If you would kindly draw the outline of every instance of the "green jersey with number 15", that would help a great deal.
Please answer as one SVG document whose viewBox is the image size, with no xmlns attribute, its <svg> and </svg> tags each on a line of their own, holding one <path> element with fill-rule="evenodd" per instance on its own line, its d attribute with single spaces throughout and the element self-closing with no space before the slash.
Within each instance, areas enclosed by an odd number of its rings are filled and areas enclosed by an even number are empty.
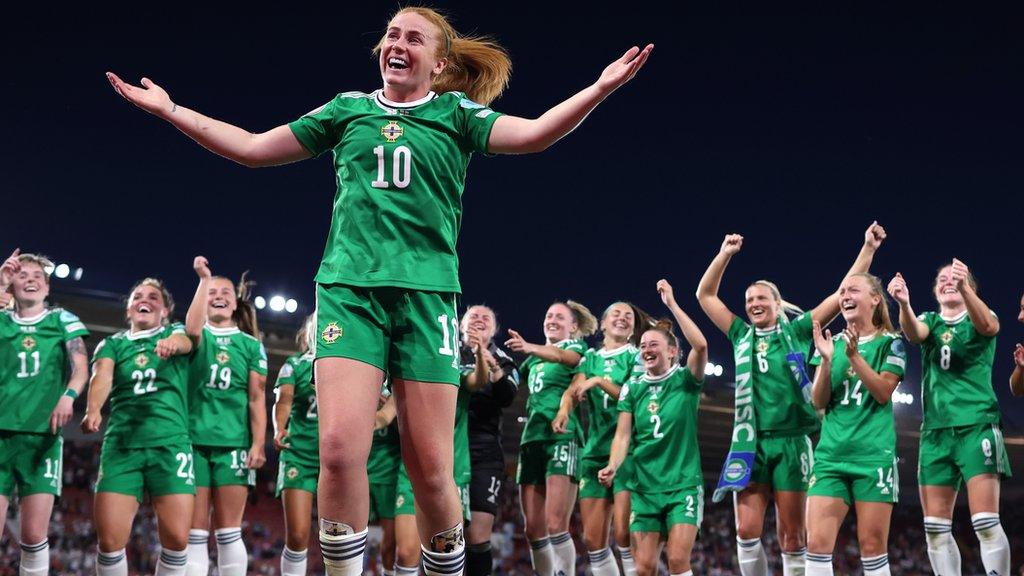
<svg viewBox="0 0 1024 576">
<path fill-rule="evenodd" d="M 556 362 L 546 361 L 531 355 L 521 364 L 520 373 L 526 375 L 529 393 L 526 407 L 527 417 L 520 444 L 540 441 L 561 440 L 575 437 L 582 445 L 582 433 L 577 410 L 572 410 L 566 427 L 566 434 L 557 434 L 552 430 L 551 425 L 559 410 L 562 395 L 571 383 L 576 368 Z M 551 345 L 563 350 L 575 352 L 583 356 L 588 348 L 586 342 L 582 340 L 567 339 Z"/>
</svg>

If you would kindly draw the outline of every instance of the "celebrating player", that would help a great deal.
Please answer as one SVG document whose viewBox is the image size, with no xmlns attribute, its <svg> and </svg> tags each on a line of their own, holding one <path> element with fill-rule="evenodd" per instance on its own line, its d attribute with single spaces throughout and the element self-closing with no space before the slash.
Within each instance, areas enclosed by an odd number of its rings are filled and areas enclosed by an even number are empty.
<svg viewBox="0 0 1024 576">
<path fill-rule="evenodd" d="M 632 462 L 628 455 L 618 470 L 612 488 L 603 487 L 596 474 L 607 465 L 618 416 L 617 402 L 623 385 L 638 371 L 638 338 L 653 324 L 647 314 L 626 302 L 616 302 L 607 308 L 601 318 L 602 348 L 587 350 L 577 368 L 572 384 L 562 396 L 560 409 L 553 423 L 554 432 L 563 432 L 577 404 L 586 401 L 589 428 L 580 467 L 579 497 L 584 539 L 594 576 L 618 575 L 618 570 L 608 545 L 609 526 L 614 506 L 614 533 L 626 576 L 635 576 L 636 570 L 630 547 L 629 519 L 630 515 L 630 495 L 628 483 L 632 481 Z"/>
<path fill-rule="evenodd" d="M 833 340 L 830 330 L 822 334 L 820 322 L 814 321 L 814 342 L 817 352 L 811 363 L 817 366 L 812 392 L 814 406 L 825 411 L 820 440 L 815 452 L 808 493 L 808 548 L 806 566 L 806 576 L 833 575 L 832 555 L 839 530 L 851 505 L 855 505 L 857 520 L 857 538 L 865 576 L 886 576 L 890 574 L 887 550 L 888 533 L 893 504 L 897 502 L 899 485 L 896 455 L 896 437 L 891 398 L 905 371 L 906 351 L 890 320 L 886 297 L 878 278 L 867 273 L 854 273 L 843 279 L 839 292 L 842 315 L 848 327 Z"/>
<path fill-rule="evenodd" d="M 672 313 L 691 349 L 685 367 L 678 366 L 679 345 L 669 322 L 663 321 L 643 332 L 640 344 L 640 356 L 645 372 L 623 386 L 617 407 L 619 414 L 608 465 L 597 473 L 605 487 L 612 487 L 631 445 L 633 449 L 633 472 L 630 527 L 634 540 L 637 575 L 656 576 L 662 541 L 666 541 L 669 572 L 674 575 L 691 576 L 690 554 L 703 517 L 704 492 L 697 433 L 698 408 L 708 356 L 707 341 L 697 326 L 675 301 L 672 286 L 665 280 L 659 280 L 657 287 L 663 301 Z"/>
<path fill-rule="evenodd" d="M 0 443 L 0 519 L 6 519 L 9 501 L 17 490 L 20 501 L 20 572 L 22 576 L 47 575 L 50 571 L 48 529 L 55 497 L 61 495 L 63 451 L 62 428 L 72 416 L 74 401 L 82 390 L 88 377 L 88 360 L 83 338 L 89 334 L 83 323 L 68 310 L 47 307 L 52 263 L 45 257 L 16 250 L 0 266 L 0 294 L 12 294 L 14 309 L 0 310 L 0 343 L 4 352 L 0 369 Z"/>
<path fill-rule="evenodd" d="M 1013 352 L 1014 364 L 1014 369 L 1010 378 L 1010 388 L 1012 393 L 1016 396 L 1020 396 L 1024 395 L 1024 345 L 1017 343 Z M 1020 303 L 1020 310 L 1018 316 L 1018 321 L 1024 324 L 1024 296 L 1022 296 Z"/>
<path fill-rule="evenodd" d="M 238 293 L 230 279 L 212 275 L 206 258 L 197 255 L 192 266 L 199 277 L 199 284 L 186 316 L 186 332 L 193 341 L 196 350 L 191 360 L 189 407 L 190 433 L 193 449 L 196 490 L 195 508 L 189 538 L 187 576 L 206 576 L 209 571 L 208 541 L 211 516 L 217 544 L 218 573 L 223 576 L 246 576 L 249 555 L 242 540 L 241 524 L 249 487 L 254 486 L 256 470 L 264 464 L 266 419 L 265 390 L 267 359 L 257 328 L 255 309 L 245 297 L 247 288 L 243 280 Z"/>
<path fill-rule="evenodd" d="M 700 306 L 713 322 L 732 341 L 736 368 L 736 413 L 732 445 L 713 498 L 717 503 L 730 491 L 734 492 L 739 566 L 742 576 L 766 576 L 768 572 L 767 558 L 761 543 L 765 515 L 771 495 L 775 498 L 778 539 L 781 550 L 784 576 L 797 576 L 805 560 L 804 508 L 808 477 L 813 455 L 809 436 L 819 428 L 818 420 L 809 401 L 811 384 L 805 369 L 806 359 L 812 340 L 812 320 L 827 325 L 839 312 L 839 297 L 833 293 L 810 312 L 803 312 L 783 300 L 776 285 L 766 280 L 756 281 L 746 289 L 745 310 L 749 324 L 731 312 L 717 295 L 726 266 L 743 245 L 743 236 L 731 234 L 725 237 L 720 250 L 701 279 L 697 293 Z M 865 232 L 863 247 L 848 273 L 866 272 L 885 235 L 884 229 L 875 222 Z M 753 404 L 753 410 L 741 410 L 742 405 Z M 786 315 L 791 312 L 799 314 L 790 321 Z"/>
<path fill-rule="evenodd" d="M 157 576 L 186 575 L 188 534 L 193 515 L 195 486 L 187 409 L 189 358 L 193 346 L 182 325 L 167 323 L 175 306 L 170 294 L 159 280 L 148 278 L 136 284 L 130 292 L 127 309 L 130 328 L 105 339 L 95 349 L 86 413 L 81 426 L 86 433 L 98 433 L 102 421 L 101 408 L 110 397 L 111 408 L 102 446 L 94 509 L 94 520 L 98 542 L 97 575 L 114 576 L 127 574 L 125 548 L 130 538 L 133 520 L 145 493 L 150 495 L 156 513 L 161 551 L 156 570 Z"/>
<path fill-rule="evenodd" d="M 457 389 L 458 380 L 456 294 L 460 291 L 455 250 L 467 164 L 472 152 L 525 153 L 543 150 L 573 130 L 600 102 L 635 75 L 654 47 L 632 48 L 607 67 L 596 82 L 533 120 L 499 114 L 486 107 L 507 85 L 511 65 L 505 52 L 493 42 L 458 35 L 441 14 L 426 8 L 408 7 L 394 15 L 376 48 L 384 88 L 369 94 L 346 92 L 294 122 L 257 135 L 177 105 L 162 88 L 144 78 L 142 87 L 128 85 L 111 73 L 107 75 L 117 92 L 135 105 L 166 120 L 209 150 L 250 167 L 296 162 L 332 150 L 338 185 L 331 232 L 317 280 L 318 322 L 316 376 L 321 429 L 321 489 L 318 493 L 322 546 L 328 575 L 357 573 L 362 569 L 368 511 L 366 464 L 375 409 L 385 370 L 393 379 L 402 433 L 403 453 L 422 516 L 418 522 L 427 574 L 452 573 L 464 564 L 464 538 L 456 489 L 452 480 L 452 436 Z M 409 329 L 392 331 L 399 324 Z"/>
<path fill-rule="evenodd" d="M 575 410 L 559 432 L 553 430 L 552 423 L 557 415 L 563 393 L 568 389 L 575 369 L 589 346 L 581 339 L 595 332 L 597 320 L 584 305 L 570 301 L 553 303 L 546 312 L 543 327 L 546 343 L 542 345 L 527 343 L 515 330 L 509 330 L 510 337 L 505 344 L 513 351 L 530 355 L 519 368 L 528 381 L 527 421 L 523 431 L 516 482 L 520 485 L 520 496 L 534 569 L 541 576 L 563 573 L 567 575 L 575 574 L 576 550 L 568 530 L 570 518 L 576 499 L 578 451 L 582 443 L 583 433 Z"/>
<path fill-rule="evenodd" d="M 961 557 L 951 531 L 953 508 L 961 484 L 966 482 L 971 519 L 979 541 L 986 573 L 1000 576 L 1010 574 L 1010 545 L 999 520 L 999 500 L 1000 476 L 1008 477 L 1010 473 L 1000 423 L 1000 414 L 992 383 L 992 372 L 999 322 L 995 315 L 979 297 L 974 277 L 963 262 L 955 260 L 939 269 L 932 291 L 939 305 L 939 312 L 926 312 L 916 317 L 910 303 L 909 287 L 900 273 L 889 284 L 889 292 L 899 304 L 901 328 L 909 341 L 921 346 L 923 416 L 919 455 L 919 482 L 929 556 L 934 572 L 943 576 L 961 574 Z"/>
<path fill-rule="evenodd" d="M 299 353 L 288 357 L 280 369 L 275 385 L 274 426 L 274 444 L 279 453 L 279 467 L 275 494 L 282 500 L 285 524 L 285 546 L 282 552 L 281 565 L 281 576 L 305 576 L 313 500 L 316 493 L 320 464 L 318 449 L 317 410 L 313 376 L 315 318 L 311 314 L 304 322 L 296 337 Z"/>
</svg>

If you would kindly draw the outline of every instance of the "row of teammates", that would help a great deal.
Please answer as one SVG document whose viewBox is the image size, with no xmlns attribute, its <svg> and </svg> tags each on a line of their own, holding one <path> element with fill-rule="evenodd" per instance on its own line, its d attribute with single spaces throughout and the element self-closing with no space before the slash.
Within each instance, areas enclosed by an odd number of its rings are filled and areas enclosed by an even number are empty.
<svg viewBox="0 0 1024 576">
<path fill-rule="evenodd" d="M 940 312 L 914 315 L 906 281 L 897 273 L 886 290 L 867 271 L 886 231 L 872 223 L 860 253 L 838 290 L 812 310 L 787 317 L 788 306 L 773 283 L 758 281 L 747 288 L 744 322 L 716 296 L 727 264 L 742 246 L 742 236 L 728 235 L 697 288 L 700 307 L 733 343 L 737 385 L 733 444 L 714 498 L 736 491 L 738 553 L 743 574 L 764 574 L 768 563 L 759 544 L 767 502 L 775 495 L 785 573 L 831 574 L 831 551 L 844 515 L 855 505 L 866 574 L 887 574 L 888 519 L 899 492 L 891 396 L 906 369 L 906 351 L 889 318 L 886 293 L 898 302 L 903 334 L 922 347 L 924 418 L 919 474 L 931 562 L 937 574 L 959 573 L 959 554 L 950 533 L 953 500 L 965 480 L 987 571 L 1007 574 L 1010 549 L 998 521 L 998 481 L 1009 473 L 990 376 L 998 322 L 978 296 L 969 270 L 959 260 L 941 268 L 933 288 Z M 676 301 L 670 283 L 661 280 L 657 289 L 691 348 L 684 363 L 670 322 L 653 323 L 638 307 L 622 302 L 609 306 L 599 320 L 574 301 L 551 305 L 543 322 L 546 344 L 532 344 L 510 329 L 506 347 L 528 356 L 521 366 L 530 394 L 517 474 L 535 570 L 540 574 L 574 573 L 576 557 L 567 522 L 579 497 L 592 570 L 599 575 L 619 573 L 607 539 L 611 519 L 623 573 L 651 573 L 665 542 L 671 572 L 684 573 L 705 502 L 695 419 L 708 351 L 705 337 Z M 101 406 L 111 401 L 98 476 L 96 513 L 100 574 L 121 573 L 132 519 L 145 491 L 152 497 L 161 525 L 164 573 L 206 574 L 209 528 L 215 528 L 220 573 L 245 574 L 246 552 L 239 533 L 247 488 L 264 459 L 266 361 L 251 308 L 228 279 L 213 276 L 201 256 L 193 264 L 201 280 L 183 325 L 169 322 L 174 302 L 160 282 L 147 278 L 130 291 L 127 314 L 130 329 L 102 341 L 95 352 L 84 430 L 99 431 Z M 11 409 L 2 415 L 4 509 L 16 489 L 23 500 L 23 570 L 47 570 L 45 524 L 60 486 L 60 430 L 86 380 L 85 327 L 70 311 L 45 308 L 49 285 L 45 258 L 15 252 L 0 269 L 0 289 L 15 301 L 0 325 L 13 356 L 1 366 L 0 394 Z M 500 437 L 501 408 L 512 402 L 518 382 L 517 367 L 493 342 L 498 327 L 492 310 L 474 305 L 463 316 L 454 472 L 468 523 L 468 574 L 490 572 L 488 543 L 504 469 Z M 312 370 L 318 340 L 331 341 L 334 331 L 307 323 L 298 339 L 305 352 L 288 359 L 278 378 L 274 444 L 281 452 L 278 484 L 289 534 L 282 560 L 284 574 L 303 574 L 311 508 L 319 470 L 316 398 Z M 402 466 L 393 399 L 383 388 L 368 469 L 372 514 L 386 530 L 384 565 L 406 573 L 417 571 L 419 546 L 411 487 Z M 841 313 L 848 326 L 835 337 L 821 328 Z M 578 405 L 586 403 L 589 414 L 589 435 L 580 426 Z M 599 329 L 602 346 L 591 350 L 582 339 Z M 822 439 L 813 451 L 808 436 L 820 430 Z"/>
</svg>

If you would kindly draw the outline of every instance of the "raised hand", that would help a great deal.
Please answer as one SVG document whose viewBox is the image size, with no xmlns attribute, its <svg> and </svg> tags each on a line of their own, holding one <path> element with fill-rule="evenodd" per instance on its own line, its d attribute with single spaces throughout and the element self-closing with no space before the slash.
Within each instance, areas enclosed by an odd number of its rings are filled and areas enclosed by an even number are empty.
<svg viewBox="0 0 1024 576">
<path fill-rule="evenodd" d="M 1017 367 L 1024 368 L 1024 347 L 1021 343 L 1017 343 L 1014 352 L 1014 360 Z"/>
<path fill-rule="evenodd" d="M 17 258 L 20 254 L 20 249 L 16 248 L 8 258 L 0 266 L 0 288 L 6 289 L 11 283 L 15 274 L 20 270 L 21 266 L 20 260 Z"/>
<path fill-rule="evenodd" d="M 954 257 L 951 267 L 952 276 L 955 282 L 958 291 L 963 291 L 964 287 L 970 285 L 967 281 L 970 275 L 968 267 L 961 261 L 955 258 Z"/>
<path fill-rule="evenodd" d="M 604 93 L 610 93 L 632 79 L 646 61 L 654 47 L 653 43 L 649 44 L 642 49 L 634 45 L 620 57 L 605 68 L 597 82 L 597 87 Z"/>
<path fill-rule="evenodd" d="M 909 290 L 905 280 L 899 272 L 897 273 L 890 282 L 887 289 L 890 296 L 900 304 L 904 305 L 909 304 L 910 299 Z"/>
<path fill-rule="evenodd" d="M 883 227 L 876 222 L 875 220 L 868 228 L 865 233 L 865 239 L 864 244 L 873 250 L 877 250 L 880 246 L 886 237 L 886 233 Z"/>
<path fill-rule="evenodd" d="M 739 252 L 741 249 L 743 241 L 743 236 L 736 234 L 726 235 L 720 249 L 720 253 L 731 256 Z"/>
<path fill-rule="evenodd" d="M 511 350 L 516 352 L 529 354 L 532 346 L 530 343 L 526 342 L 524 338 L 517 332 L 509 328 L 508 333 L 510 337 L 504 344 Z"/>
<path fill-rule="evenodd" d="M 661 279 L 656 283 L 656 288 L 664 304 L 669 307 L 673 306 L 675 303 L 673 288 L 667 280 Z"/>
<path fill-rule="evenodd" d="M 814 321 L 812 333 L 815 347 L 821 357 L 826 361 L 831 362 L 834 352 L 834 343 L 830 330 L 825 329 L 823 333 L 819 322 Z"/>
<path fill-rule="evenodd" d="M 844 330 L 844 334 L 847 340 L 847 344 L 845 348 L 845 352 L 848 359 L 851 359 L 859 355 L 859 351 L 858 347 L 859 341 L 859 330 L 856 326 L 851 324 Z"/>
<path fill-rule="evenodd" d="M 208 260 L 202 256 L 195 256 L 193 264 L 193 268 L 200 279 L 210 278 L 212 274 L 210 270 Z"/>
<path fill-rule="evenodd" d="M 160 117 L 165 117 L 173 112 L 176 107 L 165 90 L 144 76 L 141 80 L 142 86 L 134 86 L 124 82 L 115 74 L 107 71 L 106 76 L 117 93 L 136 106 L 150 113 Z"/>
</svg>

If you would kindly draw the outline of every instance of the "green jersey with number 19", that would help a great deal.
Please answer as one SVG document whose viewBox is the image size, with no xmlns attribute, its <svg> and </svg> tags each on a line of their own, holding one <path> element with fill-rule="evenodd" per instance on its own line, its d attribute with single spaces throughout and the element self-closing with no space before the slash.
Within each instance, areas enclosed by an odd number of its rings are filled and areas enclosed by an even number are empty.
<svg viewBox="0 0 1024 576">
<path fill-rule="evenodd" d="M 666 492 L 704 484 L 698 441 L 698 410 L 703 382 L 694 377 L 687 367 L 674 365 L 664 374 L 656 377 L 646 373 L 632 380 L 622 388 L 617 411 L 631 414 L 633 418 L 633 430 L 631 444 L 633 451 L 634 477 L 631 488 L 639 492 Z"/>
<path fill-rule="evenodd" d="M 23 318 L 10 310 L 0 312 L 0 373 L 0 430 L 35 433 L 49 433 L 49 419 L 66 386 L 68 375 L 66 343 L 76 338 L 87 336 L 88 332 L 77 316 L 60 308 L 52 308 L 30 318 Z"/>
<path fill-rule="evenodd" d="M 114 364 L 113 380 L 110 396 L 110 413 L 103 443 L 123 448 L 145 448 L 190 442 L 187 412 L 187 399 L 189 360 L 188 355 L 176 355 L 164 360 L 155 353 L 156 342 L 176 334 L 185 335 L 184 327 L 180 322 L 134 333 L 128 330 L 117 333 L 101 341 L 94 353 L 93 363 L 103 358 L 110 358 Z"/>
<path fill-rule="evenodd" d="M 283 385 L 293 385 L 293 400 L 287 427 L 288 435 L 285 441 L 290 445 L 289 454 L 314 463 L 319 463 L 319 449 L 318 420 L 315 391 L 312 378 L 315 353 L 311 351 L 303 354 L 298 354 L 288 357 L 280 369 L 275 385 L 275 390 Z"/>
<path fill-rule="evenodd" d="M 929 335 L 921 344 L 922 366 L 922 399 L 923 409 L 922 430 L 981 424 L 999 423 L 1000 415 L 997 400 L 992 385 L 992 369 L 996 348 L 996 337 L 978 334 L 966 311 L 954 318 L 944 319 L 936 312 L 925 312 L 917 318 L 929 327 Z"/>
<path fill-rule="evenodd" d="M 462 215 L 461 197 L 472 152 L 486 152 L 490 131 L 500 114 L 472 101 L 460 92 L 430 93 L 416 102 L 398 103 L 387 100 L 380 90 L 371 93 L 347 92 L 288 125 L 299 141 L 314 157 L 332 150 L 337 186 L 329 237 L 316 281 L 321 284 L 336 283 L 367 287 L 387 286 L 438 292 L 460 292 L 456 243 Z"/>
<path fill-rule="evenodd" d="M 249 448 L 251 441 L 251 431 L 249 423 L 249 377 L 251 371 L 266 377 L 267 371 L 267 360 L 263 345 L 259 340 L 235 327 L 221 328 L 207 325 L 203 328 L 201 340 L 191 359 L 189 408 L 190 434 L 194 445 L 205 446 Z"/>
<path fill-rule="evenodd" d="M 574 437 L 582 444 L 582 432 L 577 411 L 573 410 L 568 421 L 566 434 L 557 434 L 551 429 L 551 424 L 558 412 L 562 395 L 571 383 L 576 368 L 559 363 L 546 361 L 531 355 L 521 364 L 520 373 L 527 376 L 529 395 L 526 406 L 527 420 L 522 433 L 521 444 L 540 441 L 561 440 Z M 564 350 L 575 352 L 582 355 L 586 353 L 588 346 L 584 340 L 567 339 L 551 345 Z"/>
<path fill-rule="evenodd" d="M 831 398 L 825 410 L 820 439 L 814 456 L 834 461 L 866 462 L 877 461 L 891 461 L 895 455 L 896 437 L 891 400 L 881 404 L 877 402 L 850 365 L 846 355 L 847 342 L 842 334 L 833 337 L 835 346 L 831 366 Z M 878 373 L 887 372 L 903 377 L 906 364 L 906 347 L 897 335 L 880 332 L 868 337 L 862 337 L 857 346 L 859 352 L 870 367 Z M 821 356 L 816 352 L 810 363 L 818 366 L 821 362 Z"/>
<path fill-rule="evenodd" d="M 587 440 L 583 450 L 582 457 L 589 460 L 607 461 L 617 425 L 618 414 L 617 403 L 619 398 L 611 396 L 598 385 L 587 391 L 588 427 Z M 608 350 L 604 348 L 587 350 L 576 372 L 587 378 L 602 377 L 619 386 L 623 385 L 635 376 L 641 376 L 643 369 L 637 362 L 638 349 L 629 343 L 613 350 Z"/>
</svg>

